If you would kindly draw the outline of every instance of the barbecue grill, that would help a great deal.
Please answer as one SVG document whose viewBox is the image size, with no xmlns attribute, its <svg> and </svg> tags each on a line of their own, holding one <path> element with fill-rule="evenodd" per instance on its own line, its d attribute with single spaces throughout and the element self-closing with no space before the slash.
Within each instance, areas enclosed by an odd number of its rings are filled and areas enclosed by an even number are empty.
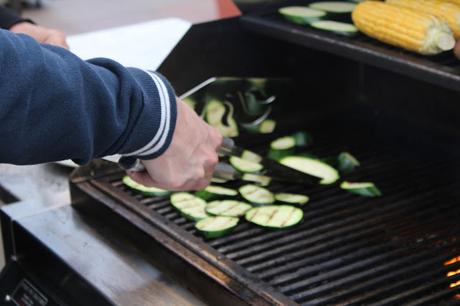
<svg viewBox="0 0 460 306">
<path fill-rule="evenodd" d="M 305 218 L 301 224 L 288 230 L 272 231 L 242 221 L 231 235 L 214 239 L 205 239 L 172 207 L 167 198 L 146 197 L 126 188 L 121 181 L 123 171 L 103 161 L 97 161 L 76 171 L 71 180 L 72 205 L 83 215 L 100 217 L 114 228 L 124 232 L 165 271 L 211 305 L 460 305 L 460 160 L 459 124 L 460 120 L 460 64 L 451 54 L 423 57 L 381 44 L 364 36 L 344 37 L 288 23 L 276 14 L 276 8 L 301 1 L 277 1 L 241 17 L 193 26 L 159 70 L 172 81 L 179 94 L 212 77 L 219 76 L 246 77 L 272 77 L 289 79 L 288 94 L 276 101 L 272 114 L 278 124 L 274 134 L 237 137 L 237 144 L 266 155 L 270 140 L 303 129 L 314 135 L 314 144 L 308 148 L 310 154 L 326 158 L 344 151 L 352 152 L 361 162 L 360 169 L 344 177 L 351 181 L 373 181 L 384 192 L 382 197 L 373 199 L 352 195 L 334 186 L 301 186 L 289 184 L 271 184 L 270 189 L 276 192 L 306 193 L 311 197 L 310 203 L 303 207 Z M 98 305 L 114 303 L 105 297 L 99 297 Z M 21 234 L 15 248 L 28 250 L 20 245 L 25 237 Z M 227 187 L 236 188 L 241 184 L 234 182 Z"/>
<path fill-rule="evenodd" d="M 435 57 L 423 57 L 389 47 L 362 36 L 351 39 L 287 23 L 276 14 L 276 6 L 235 19 L 193 27 L 160 69 L 181 93 L 212 76 L 266 76 L 290 78 L 289 95 L 276 102 L 272 113 L 278 124 L 277 132 L 268 136 L 241 136 L 235 141 L 261 154 L 266 154 L 268 145 L 274 138 L 300 130 L 308 130 L 314 137 L 314 143 L 308 151 L 315 156 L 329 157 L 345 151 L 353 152 L 361 162 L 362 168 L 346 177 L 350 181 L 373 181 L 382 189 L 384 196 L 377 199 L 364 198 L 341 191 L 337 186 L 299 186 L 287 184 L 271 184 L 270 189 L 276 192 L 307 193 L 312 202 L 304 207 L 305 221 L 290 230 L 272 231 L 241 222 L 233 233 L 225 237 L 206 240 L 197 233 L 192 222 L 186 220 L 171 206 L 168 199 L 145 197 L 126 188 L 121 181 L 123 172 L 104 167 L 83 169 L 72 179 L 73 205 L 85 213 L 116 216 L 117 222 L 143 235 L 146 243 L 152 243 L 165 251 L 175 264 L 169 271 L 212 305 L 256 304 L 266 305 L 460 305 L 460 224 L 460 189 L 458 151 L 460 68 L 453 56 L 445 54 Z M 237 188 L 240 183 L 229 183 L 228 187 Z"/>
</svg>

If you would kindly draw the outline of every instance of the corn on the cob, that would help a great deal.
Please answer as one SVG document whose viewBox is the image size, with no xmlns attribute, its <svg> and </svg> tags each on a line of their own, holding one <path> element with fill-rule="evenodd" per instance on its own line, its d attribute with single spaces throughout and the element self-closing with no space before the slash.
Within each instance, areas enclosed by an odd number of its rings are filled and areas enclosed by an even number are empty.
<svg viewBox="0 0 460 306">
<path fill-rule="evenodd" d="M 455 4 L 439 0 L 386 0 L 387 4 L 403 7 L 420 12 L 428 14 L 433 15 L 447 22 L 453 33 L 456 38 L 460 38 L 460 6 Z"/>
<path fill-rule="evenodd" d="M 366 1 L 357 5 L 352 15 L 353 21 L 360 31 L 383 42 L 423 54 L 435 54 L 452 49 L 455 44 L 455 40 L 451 31 L 447 23 L 431 15 L 387 4 L 382 2 L 370 1 Z"/>
</svg>

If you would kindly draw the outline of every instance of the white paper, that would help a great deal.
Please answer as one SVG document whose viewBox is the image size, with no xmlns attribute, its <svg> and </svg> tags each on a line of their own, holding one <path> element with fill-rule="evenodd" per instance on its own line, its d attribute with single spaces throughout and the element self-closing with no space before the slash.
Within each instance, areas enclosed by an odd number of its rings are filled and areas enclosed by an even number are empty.
<svg viewBox="0 0 460 306">
<path fill-rule="evenodd" d="M 75 35 L 68 38 L 68 42 L 71 51 L 83 59 L 89 59 L 97 57 L 103 57 L 112 59 L 120 63 L 125 66 L 152 70 L 156 70 L 165 59 L 191 26 L 191 23 L 177 18 L 168 18 L 153 21 L 99 31 Z"/>
</svg>

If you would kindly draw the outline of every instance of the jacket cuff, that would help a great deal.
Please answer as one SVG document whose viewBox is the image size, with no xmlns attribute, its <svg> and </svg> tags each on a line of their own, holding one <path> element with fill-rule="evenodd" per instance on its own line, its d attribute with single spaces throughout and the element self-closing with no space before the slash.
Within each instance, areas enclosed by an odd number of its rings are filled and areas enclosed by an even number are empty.
<svg viewBox="0 0 460 306">
<path fill-rule="evenodd" d="M 160 74 L 156 72 L 134 69 L 132 72 L 138 76 L 138 80 L 148 83 L 148 86 L 143 86 L 144 90 L 144 105 L 136 124 L 131 134 L 132 141 L 125 147 L 127 152 L 121 152 L 124 157 L 135 158 L 146 160 L 156 158 L 165 152 L 171 143 L 175 128 L 177 115 L 176 96 L 172 87 L 166 79 Z"/>
</svg>

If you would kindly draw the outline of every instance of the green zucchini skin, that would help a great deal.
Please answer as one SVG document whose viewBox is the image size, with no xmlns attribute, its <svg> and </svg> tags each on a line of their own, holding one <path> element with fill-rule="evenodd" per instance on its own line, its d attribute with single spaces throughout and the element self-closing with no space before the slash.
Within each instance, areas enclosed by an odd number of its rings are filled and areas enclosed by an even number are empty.
<svg viewBox="0 0 460 306">
<path fill-rule="evenodd" d="M 238 218 L 230 217 L 217 216 L 215 217 L 210 217 L 203 219 L 199 221 L 195 224 L 195 228 L 206 238 L 210 239 L 211 238 L 218 238 L 227 235 L 233 231 L 238 224 L 239 220 Z M 224 226 L 217 227 L 213 230 L 213 223 L 216 224 L 220 223 L 224 225 Z"/>
<path fill-rule="evenodd" d="M 250 222 L 262 227 L 272 229 L 283 229 L 290 228 L 298 224 L 302 221 L 304 216 L 303 211 L 299 208 L 293 206 L 287 205 L 271 205 L 258 207 L 253 208 L 246 212 L 245 219 Z"/>
<path fill-rule="evenodd" d="M 242 186 L 238 189 L 243 198 L 249 202 L 255 205 L 267 205 L 271 204 L 275 202 L 275 199 L 274 194 L 267 189 L 253 184 L 249 184 Z"/>
<path fill-rule="evenodd" d="M 123 184 L 130 188 L 147 196 L 166 196 L 170 194 L 171 192 L 169 191 L 153 187 L 148 187 L 138 183 L 133 180 L 128 176 L 124 176 L 122 180 Z"/>
<path fill-rule="evenodd" d="M 376 187 L 374 183 L 370 182 L 350 183 L 352 182 L 343 181 L 340 187 L 342 188 L 342 189 L 354 194 L 355 194 L 368 197 L 378 197 L 382 196 L 382 192 Z"/>
<path fill-rule="evenodd" d="M 347 152 L 344 152 L 340 153 L 337 159 L 339 171 L 343 173 L 349 173 L 355 170 L 355 168 L 360 166 L 360 162 L 351 154 Z"/>
<path fill-rule="evenodd" d="M 292 137 L 294 137 L 295 143 L 297 147 L 306 147 L 312 144 L 313 143 L 313 139 L 311 135 L 308 133 L 304 131 L 300 131 L 293 134 Z"/>
</svg>

